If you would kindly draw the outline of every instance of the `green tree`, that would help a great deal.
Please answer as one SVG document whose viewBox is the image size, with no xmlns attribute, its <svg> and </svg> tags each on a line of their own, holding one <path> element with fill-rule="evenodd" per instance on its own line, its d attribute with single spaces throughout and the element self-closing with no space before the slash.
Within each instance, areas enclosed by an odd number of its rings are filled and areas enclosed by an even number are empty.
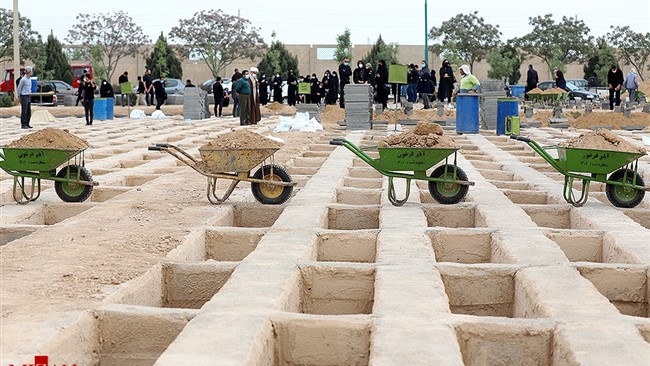
<svg viewBox="0 0 650 366">
<path fill-rule="evenodd" d="M 593 37 L 588 35 L 590 30 L 582 20 L 578 20 L 571 17 L 563 17 L 561 22 L 555 22 L 552 18 L 552 14 L 545 14 L 547 15 L 529 18 L 529 24 L 534 27 L 531 32 L 515 40 L 515 44 L 528 55 L 538 56 L 546 63 L 551 71 L 555 66 L 563 69 L 566 64 L 577 61 L 581 61 L 589 54 L 593 41 Z"/>
<path fill-rule="evenodd" d="M 349 29 L 346 28 L 344 32 L 336 37 L 337 45 L 334 55 L 335 60 L 340 63 L 342 62 L 344 58 L 351 58 L 351 52 L 350 52 L 352 44 L 350 38 L 351 34 Z"/>
<path fill-rule="evenodd" d="M 607 74 L 611 67 L 611 65 L 617 64 L 617 62 L 614 49 L 609 46 L 605 38 L 603 37 L 596 40 L 597 45 L 591 52 L 587 63 L 583 68 L 584 74 L 584 78 L 588 80 L 590 78 L 594 76 L 600 79 L 601 85 L 606 81 Z"/>
<path fill-rule="evenodd" d="M 67 83 L 71 84 L 74 76 L 67 58 L 63 51 L 61 42 L 51 33 L 48 37 L 45 49 L 46 59 L 45 70 L 52 73 L 51 77 L 52 79 L 61 80 Z"/>
<path fill-rule="evenodd" d="M 492 50 L 487 57 L 487 61 L 490 66 L 490 70 L 488 70 L 488 77 L 494 79 L 501 79 L 506 78 L 511 85 L 517 84 L 521 76 L 520 67 L 524 60 L 515 47 L 510 44 L 506 44 Z"/>
<path fill-rule="evenodd" d="M 643 75 L 646 70 L 650 70 L 650 33 L 641 34 L 633 31 L 627 26 L 621 27 L 619 26 L 615 27 L 611 26 L 612 30 L 606 36 L 610 44 L 617 49 L 621 59 L 628 65 L 634 66 L 641 80 L 645 80 Z"/>
<path fill-rule="evenodd" d="M 19 15 L 19 36 L 21 55 L 21 64 L 27 58 L 34 61 L 34 55 L 38 53 L 42 43 L 42 39 L 40 35 L 31 28 L 31 21 L 27 18 Z M 6 62 L 13 59 L 13 11 L 8 9 L 0 8 L 0 62 Z"/>
<path fill-rule="evenodd" d="M 158 78 L 162 75 L 164 77 L 182 79 L 182 68 L 180 60 L 177 57 L 173 49 L 169 45 L 162 32 L 155 44 L 152 52 L 146 60 L 146 67 L 152 70 L 152 74 L 153 78 Z"/>
<path fill-rule="evenodd" d="M 397 64 L 398 45 L 394 44 L 386 44 L 382 38 L 380 34 L 378 39 L 371 49 L 367 55 L 363 58 L 364 62 L 369 63 L 374 67 L 372 68 L 377 68 L 378 62 L 380 60 L 385 60 L 387 66 L 390 65 Z"/>
<path fill-rule="evenodd" d="M 483 60 L 491 50 L 498 46 L 501 33 L 498 29 L 499 26 L 494 26 L 485 22 L 484 18 L 478 16 L 478 12 L 476 11 L 467 14 L 459 14 L 452 18 L 442 23 L 440 27 L 433 27 L 429 33 L 429 37 L 434 43 L 429 47 L 433 53 L 440 55 L 445 51 L 447 59 L 461 60 L 473 68 L 474 63 Z"/>
<path fill-rule="evenodd" d="M 299 76 L 298 61 L 297 57 L 289 52 L 283 43 L 275 40 L 271 44 L 269 50 L 257 66 L 260 71 L 269 74 L 274 74 L 279 72 L 284 81 L 287 79 L 289 70 L 294 70 L 295 74 Z"/>
</svg>

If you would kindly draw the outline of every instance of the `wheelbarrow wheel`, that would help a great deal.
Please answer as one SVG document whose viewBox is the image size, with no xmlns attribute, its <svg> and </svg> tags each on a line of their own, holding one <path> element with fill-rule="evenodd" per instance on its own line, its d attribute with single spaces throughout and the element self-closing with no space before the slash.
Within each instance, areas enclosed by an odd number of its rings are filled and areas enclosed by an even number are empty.
<svg viewBox="0 0 650 366">
<path fill-rule="evenodd" d="M 293 190 L 293 186 L 285 186 L 263 183 L 251 183 L 251 190 L 255 198 L 262 204 L 281 204 L 287 201 L 290 197 Z M 262 179 L 268 181 L 274 181 L 291 182 L 292 180 L 291 176 L 283 167 L 276 165 L 265 165 L 257 170 L 253 176 L 256 179 Z"/>
<path fill-rule="evenodd" d="M 437 182 L 429 181 L 428 185 L 430 194 L 438 202 L 442 204 L 455 204 L 461 201 L 466 195 L 469 188 L 468 186 L 455 183 Z M 454 167 L 454 165 L 442 165 L 437 168 L 431 173 L 430 177 L 433 178 L 443 179 L 449 181 L 455 181 L 459 180 L 463 181 L 467 181 L 467 177 L 464 171 L 459 167 Z M 454 174 L 454 169 L 456 170 L 456 174 Z"/>
<path fill-rule="evenodd" d="M 93 189 L 93 185 L 86 185 L 68 182 L 55 181 L 55 190 L 58 196 L 65 202 L 82 202 L 89 198 Z M 92 175 L 86 168 L 75 165 L 69 165 L 58 172 L 56 176 L 59 178 L 67 179 L 69 178 L 76 179 L 79 172 L 79 180 L 88 182 L 92 181 Z"/>
<path fill-rule="evenodd" d="M 614 206 L 622 208 L 631 208 L 635 207 L 644 199 L 645 191 L 637 189 L 610 184 L 606 184 L 606 194 L 608 199 Z M 608 180 L 613 181 L 631 184 L 635 181 L 636 185 L 641 186 L 645 185 L 641 176 L 630 169 L 620 169 L 611 174 Z"/>
</svg>

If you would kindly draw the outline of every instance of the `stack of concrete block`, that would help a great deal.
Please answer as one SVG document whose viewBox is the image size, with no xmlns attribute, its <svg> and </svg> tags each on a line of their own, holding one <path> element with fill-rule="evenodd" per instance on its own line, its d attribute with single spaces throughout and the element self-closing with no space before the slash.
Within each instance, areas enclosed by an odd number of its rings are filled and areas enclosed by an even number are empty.
<svg viewBox="0 0 650 366">
<path fill-rule="evenodd" d="M 308 112 L 310 117 L 311 118 L 315 118 L 319 123 L 321 120 L 321 108 L 316 104 L 305 104 L 301 103 L 296 105 L 296 109 L 297 113 L 303 113 Z"/>
<path fill-rule="evenodd" d="M 183 107 L 183 111 L 184 119 L 195 120 L 208 118 L 210 115 L 209 111 L 209 107 L 207 103 L 207 93 L 201 89 L 194 87 L 189 88 L 185 88 L 184 95 Z"/>
<path fill-rule="evenodd" d="M 372 129 L 373 103 L 373 90 L 371 86 L 366 84 L 350 84 L 345 86 L 345 121 L 348 129 L 354 129 L 358 130 L 363 129 Z"/>
<path fill-rule="evenodd" d="M 481 125 L 482 129 L 488 129 L 492 130 L 496 129 L 497 121 L 497 99 L 501 97 L 507 96 L 504 90 L 502 91 L 490 91 L 481 93 L 480 102 L 480 115 Z"/>
</svg>

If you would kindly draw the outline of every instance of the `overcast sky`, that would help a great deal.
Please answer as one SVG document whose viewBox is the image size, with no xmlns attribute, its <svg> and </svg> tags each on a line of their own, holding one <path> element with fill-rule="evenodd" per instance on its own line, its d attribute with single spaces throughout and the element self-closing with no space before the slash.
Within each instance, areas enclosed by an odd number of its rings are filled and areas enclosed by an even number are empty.
<svg viewBox="0 0 650 366">
<path fill-rule="evenodd" d="M 337 0 L 323 1 L 270 0 L 224 1 L 184 0 L 97 0 L 83 1 L 19 0 L 20 14 L 31 19 L 33 28 L 46 38 L 51 29 L 60 40 L 64 40 L 70 28 L 76 26 L 75 17 L 79 12 L 90 13 L 113 12 L 119 10 L 127 12 L 154 41 L 161 31 L 166 35 L 179 20 L 191 18 L 195 12 L 203 10 L 209 5 L 234 15 L 240 12 L 241 16 L 252 21 L 254 26 L 261 28 L 261 32 L 267 43 L 271 41 L 271 32 L 276 31 L 278 40 L 288 44 L 333 44 L 337 34 L 341 34 L 346 27 L 351 30 L 352 43 L 357 44 L 373 44 L 380 32 L 385 41 L 413 45 L 424 43 L 424 0 L 370 1 Z M 587 23 L 593 36 L 601 36 L 608 32 L 610 25 L 628 25 L 637 32 L 650 32 L 650 0 L 589 0 L 489 1 L 428 1 L 429 28 L 438 25 L 459 13 L 476 10 L 491 24 L 500 26 L 504 40 L 529 33 L 528 17 L 552 13 L 558 21 L 564 15 L 577 17 Z M 0 7 L 12 9 L 14 0 L 0 0 Z"/>
</svg>

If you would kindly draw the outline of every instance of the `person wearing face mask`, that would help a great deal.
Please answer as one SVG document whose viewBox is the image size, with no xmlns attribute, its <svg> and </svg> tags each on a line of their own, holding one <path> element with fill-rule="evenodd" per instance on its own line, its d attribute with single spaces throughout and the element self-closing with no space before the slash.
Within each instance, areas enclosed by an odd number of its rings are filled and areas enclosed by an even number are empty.
<svg viewBox="0 0 650 366">
<path fill-rule="evenodd" d="M 344 93 L 345 85 L 350 84 L 350 77 L 352 73 L 351 67 L 349 65 L 349 58 L 345 57 L 342 64 L 339 66 L 338 73 L 339 73 L 338 77 L 340 82 L 339 87 L 340 85 L 340 96 L 339 103 L 341 108 L 345 108 L 345 102 Z"/>
<path fill-rule="evenodd" d="M 430 109 L 431 107 L 429 98 L 429 94 L 433 93 L 433 84 L 431 72 L 426 61 L 422 61 L 421 68 L 419 72 L 419 78 L 418 82 L 417 91 L 423 101 L 424 109 Z"/>
<path fill-rule="evenodd" d="M 282 79 L 279 72 L 277 72 L 274 77 L 271 84 L 272 85 L 273 93 L 273 101 L 281 104 L 283 103 L 282 96 Z"/>
<path fill-rule="evenodd" d="M 375 79 L 375 71 L 370 63 L 366 63 L 364 71 L 363 78 L 366 84 L 374 85 Z"/>
<path fill-rule="evenodd" d="M 339 86 L 339 79 L 338 75 L 336 71 L 333 71 L 331 75 L 332 83 L 331 82 L 330 96 L 331 104 L 336 104 L 337 98 L 338 100 Z"/>
<path fill-rule="evenodd" d="M 314 72 L 311 77 L 311 85 L 310 89 L 311 93 L 311 99 L 312 103 L 316 104 L 320 104 L 320 99 L 317 94 L 318 94 L 318 91 L 319 81 L 316 74 Z"/>
<path fill-rule="evenodd" d="M 383 59 L 379 61 L 378 66 L 377 72 L 375 78 L 375 87 L 377 94 L 377 101 L 382 104 L 382 108 L 384 111 L 387 107 L 388 98 L 389 94 L 389 88 L 387 88 L 388 82 L 388 69 L 386 63 Z"/>
<path fill-rule="evenodd" d="M 249 82 L 250 77 L 248 74 L 248 70 L 242 70 L 242 78 L 238 80 L 234 88 L 234 92 L 238 94 L 239 99 L 240 119 L 240 125 L 250 125 L 250 102 L 251 88 Z"/>
<path fill-rule="evenodd" d="M 298 80 L 295 74 L 294 70 L 290 70 L 289 75 L 287 80 L 288 86 L 288 102 L 289 106 L 295 106 L 298 92 Z"/>
<path fill-rule="evenodd" d="M 448 60 L 444 60 L 441 67 L 439 71 L 440 80 L 438 92 L 438 98 L 442 103 L 446 98 L 448 101 L 448 103 L 451 103 L 451 98 L 453 93 L 454 85 L 456 81 L 454 76 L 453 71 Z"/>
<path fill-rule="evenodd" d="M 268 87 L 269 85 L 268 80 L 265 73 L 263 71 L 260 75 L 259 84 L 260 104 L 265 106 L 268 102 Z"/>
<path fill-rule="evenodd" d="M 323 77 L 322 81 L 324 86 L 324 100 L 326 105 L 331 104 L 331 100 L 330 91 L 332 87 L 331 82 L 332 84 L 332 77 L 329 70 L 326 70 Z"/>
<path fill-rule="evenodd" d="M 311 86 L 312 84 L 310 75 L 306 75 L 303 81 L 303 83 L 306 83 L 310 85 L 310 92 L 305 94 L 303 94 L 303 99 L 305 104 L 310 104 L 312 103 L 311 92 Z"/>
<path fill-rule="evenodd" d="M 259 82 L 257 78 L 257 75 L 259 71 L 256 67 L 251 67 L 248 80 L 251 91 L 249 99 L 250 111 L 249 120 L 250 124 L 257 124 L 261 119 L 259 89 Z"/>
<path fill-rule="evenodd" d="M 353 72 L 353 82 L 356 84 L 364 84 L 367 82 L 366 81 L 364 77 L 365 73 L 364 64 L 362 60 L 357 61 L 357 67 Z"/>
</svg>

